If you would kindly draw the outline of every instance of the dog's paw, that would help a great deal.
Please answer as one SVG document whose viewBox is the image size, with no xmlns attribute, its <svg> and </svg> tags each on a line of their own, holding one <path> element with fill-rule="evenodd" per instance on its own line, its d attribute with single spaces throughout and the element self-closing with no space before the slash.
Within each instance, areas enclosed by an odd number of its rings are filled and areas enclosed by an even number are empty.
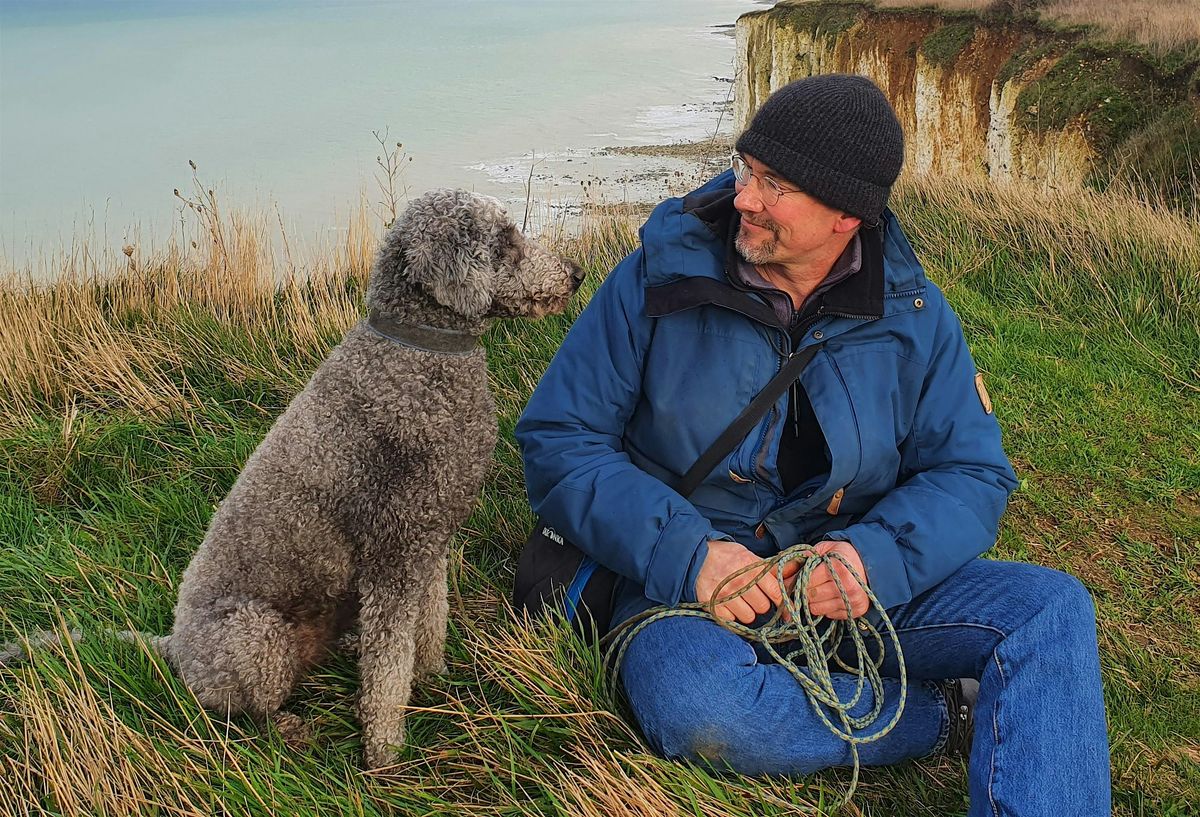
<svg viewBox="0 0 1200 817">
<path fill-rule="evenodd" d="M 294 750 L 310 749 L 314 742 L 314 737 L 310 725 L 294 713 L 286 712 L 278 712 L 271 716 L 271 721 L 276 731 L 287 746 Z"/>
<path fill-rule="evenodd" d="M 418 670 L 418 674 L 422 677 L 430 678 L 441 677 L 449 676 L 449 667 L 443 659 L 434 664 L 423 666 Z"/>
<path fill-rule="evenodd" d="M 388 742 L 365 739 L 364 744 L 364 758 L 366 770 L 381 770 L 397 764 L 399 750 L 398 745 Z"/>
</svg>

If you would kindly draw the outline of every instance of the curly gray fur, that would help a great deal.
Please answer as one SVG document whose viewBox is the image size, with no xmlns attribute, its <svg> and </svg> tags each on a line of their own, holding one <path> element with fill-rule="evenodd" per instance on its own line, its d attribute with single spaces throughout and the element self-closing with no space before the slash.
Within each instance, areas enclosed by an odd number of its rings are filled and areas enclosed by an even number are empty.
<svg viewBox="0 0 1200 817">
<path fill-rule="evenodd" d="M 305 671 L 326 656 L 336 640 L 358 622 L 361 687 L 359 706 L 367 765 L 387 766 L 404 737 L 404 711 L 415 678 L 443 671 L 447 614 L 447 557 L 450 538 L 466 519 L 481 490 L 498 431 L 482 347 L 467 354 L 438 354 L 391 342 L 369 328 L 365 319 L 349 331 L 267 433 L 214 515 L 202 544 L 183 575 L 171 634 L 156 644 L 203 705 L 219 713 L 245 713 L 264 721 L 274 717 Z M 563 309 L 583 278 L 579 268 L 524 237 L 495 199 L 459 190 L 434 190 L 413 201 L 384 238 L 367 289 L 367 309 L 404 322 L 480 335 L 495 316 L 540 316 Z"/>
</svg>

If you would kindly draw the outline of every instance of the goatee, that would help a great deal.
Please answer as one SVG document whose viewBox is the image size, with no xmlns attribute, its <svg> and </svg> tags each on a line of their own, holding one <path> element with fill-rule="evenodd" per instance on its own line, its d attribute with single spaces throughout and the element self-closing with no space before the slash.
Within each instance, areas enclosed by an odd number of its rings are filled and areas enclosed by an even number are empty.
<svg viewBox="0 0 1200 817">
<path fill-rule="evenodd" d="M 777 249 L 777 242 L 774 231 L 769 227 L 764 228 L 771 231 L 771 237 L 763 239 L 756 243 L 747 237 L 743 227 L 740 227 L 735 240 L 735 248 L 748 263 L 756 265 L 765 265 L 773 262 Z"/>
</svg>

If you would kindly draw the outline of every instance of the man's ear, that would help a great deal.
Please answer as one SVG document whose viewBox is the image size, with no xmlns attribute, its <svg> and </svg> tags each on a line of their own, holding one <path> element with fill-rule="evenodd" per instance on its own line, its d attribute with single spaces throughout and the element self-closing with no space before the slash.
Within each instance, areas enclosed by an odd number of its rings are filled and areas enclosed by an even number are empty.
<svg viewBox="0 0 1200 817">
<path fill-rule="evenodd" d="M 841 234 L 852 232 L 858 229 L 862 222 L 861 218 L 842 212 L 834 225 L 834 232 Z"/>
</svg>

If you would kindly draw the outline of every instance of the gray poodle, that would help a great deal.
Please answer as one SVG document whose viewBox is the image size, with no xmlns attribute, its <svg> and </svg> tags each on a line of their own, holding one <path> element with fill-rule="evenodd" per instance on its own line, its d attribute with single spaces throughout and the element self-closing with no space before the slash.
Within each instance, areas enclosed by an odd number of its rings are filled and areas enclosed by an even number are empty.
<svg viewBox="0 0 1200 817">
<path fill-rule="evenodd" d="M 480 335 L 493 317 L 538 316 L 561 310 L 582 281 L 580 269 L 524 237 L 495 199 L 459 190 L 434 190 L 413 201 L 384 239 L 366 291 L 369 316 L 351 328 L 272 427 L 215 513 L 202 544 L 183 575 L 171 635 L 151 640 L 205 707 L 220 713 L 246 713 L 261 721 L 274 718 L 304 672 L 327 655 L 337 639 L 358 622 L 361 687 L 359 706 L 367 765 L 386 766 L 404 739 L 404 713 L 415 678 L 443 671 L 447 614 L 447 552 L 451 537 L 468 516 L 481 490 L 498 432 Z"/>
</svg>

